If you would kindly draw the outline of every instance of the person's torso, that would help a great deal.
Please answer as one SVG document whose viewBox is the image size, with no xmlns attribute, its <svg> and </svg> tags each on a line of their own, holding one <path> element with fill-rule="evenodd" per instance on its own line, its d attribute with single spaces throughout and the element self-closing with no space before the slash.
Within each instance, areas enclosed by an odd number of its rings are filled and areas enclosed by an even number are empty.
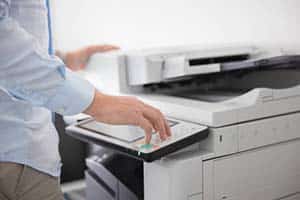
<svg viewBox="0 0 300 200">
<path fill-rule="evenodd" d="M 0 88 L 0 161 L 13 161 L 29 165 L 52 175 L 58 175 L 60 162 L 58 151 L 58 137 L 51 120 L 51 112 L 44 108 L 32 106 L 29 102 L 22 101 L 12 97 L 5 90 Z M 9 12 L 10 17 L 17 21 L 21 27 L 34 36 L 39 42 L 44 51 L 48 51 L 49 41 L 47 11 L 46 0 L 12 0 Z"/>
<path fill-rule="evenodd" d="M 11 0 L 11 7 L 9 11 L 9 15 L 19 23 L 19 25 L 23 27 L 26 31 L 34 36 L 38 40 L 40 45 L 43 49 L 48 50 L 49 40 L 48 21 L 46 0 Z"/>
</svg>

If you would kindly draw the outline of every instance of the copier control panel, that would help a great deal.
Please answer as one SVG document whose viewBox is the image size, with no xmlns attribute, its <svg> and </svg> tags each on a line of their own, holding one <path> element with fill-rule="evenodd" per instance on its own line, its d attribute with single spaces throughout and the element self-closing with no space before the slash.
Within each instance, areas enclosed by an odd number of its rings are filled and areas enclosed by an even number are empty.
<svg viewBox="0 0 300 200">
<path fill-rule="evenodd" d="M 111 125 L 98 122 L 93 119 L 88 119 L 78 124 L 68 127 L 69 133 L 74 136 L 86 141 L 98 144 L 137 158 L 149 162 L 156 160 L 190 145 L 198 142 L 203 139 L 207 138 L 208 134 L 208 127 L 197 124 L 175 119 L 168 119 L 172 134 L 171 136 L 165 140 L 161 140 L 158 134 L 153 133 L 151 142 L 149 144 L 145 144 L 144 133 L 143 129 L 135 126 L 121 125 Z"/>
</svg>

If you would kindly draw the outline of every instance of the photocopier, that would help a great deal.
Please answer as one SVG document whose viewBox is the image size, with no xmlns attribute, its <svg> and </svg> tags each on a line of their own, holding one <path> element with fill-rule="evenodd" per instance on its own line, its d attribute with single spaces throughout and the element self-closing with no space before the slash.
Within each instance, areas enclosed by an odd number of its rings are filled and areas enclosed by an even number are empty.
<svg viewBox="0 0 300 200">
<path fill-rule="evenodd" d="M 172 137 L 163 142 L 154 134 L 150 144 L 143 144 L 143 132 L 137 127 L 108 125 L 89 119 L 72 125 L 67 128 L 68 133 L 77 138 L 106 148 L 87 159 L 86 179 L 87 183 L 87 199 L 136 200 L 300 200 L 300 56 L 295 52 L 246 46 L 205 48 L 196 45 L 99 54 L 92 57 L 84 74 L 100 91 L 114 95 L 130 95 L 138 97 L 145 102 L 158 108 L 166 115 L 173 133 Z"/>
</svg>

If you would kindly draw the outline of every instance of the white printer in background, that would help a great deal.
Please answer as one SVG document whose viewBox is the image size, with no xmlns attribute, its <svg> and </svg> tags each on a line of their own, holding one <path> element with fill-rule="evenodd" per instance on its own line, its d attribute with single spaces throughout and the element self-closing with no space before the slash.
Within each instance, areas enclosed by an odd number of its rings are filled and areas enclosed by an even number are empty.
<svg viewBox="0 0 300 200">
<path fill-rule="evenodd" d="M 154 162 L 149 163 L 145 162 L 143 166 L 144 176 L 144 200 L 271 200 L 300 200 L 300 60 L 298 55 L 288 55 L 281 51 L 264 52 L 257 48 L 247 47 L 203 49 L 194 45 L 193 47 L 178 47 L 94 55 L 91 59 L 88 67 L 84 74 L 99 90 L 113 94 L 132 95 L 137 96 L 146 102 L 162 110 L 167 116 L 208 127 L 209 133 L 208 138 Z"/>
</svg>

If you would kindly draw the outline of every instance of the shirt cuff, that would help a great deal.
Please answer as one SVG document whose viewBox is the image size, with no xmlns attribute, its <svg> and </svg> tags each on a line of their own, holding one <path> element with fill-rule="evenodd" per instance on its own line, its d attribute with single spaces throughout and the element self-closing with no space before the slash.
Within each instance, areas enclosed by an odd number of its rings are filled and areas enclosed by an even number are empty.
<svg viewBox="0 0 300 200">
<path fill-rule="evenodd" d="M 78 114 L 86 110 L 92 102 L 95 94 L 95 90 L 94 86 L 87 81 L 76 74 L 67 69 L 66 68 L 65 75 L 65 80 L 62 85 L 57 91 L 55 96 L 49 100 L 46 106 L 51 110 L 62 115 L 73 115 Z"/>
</svg>

